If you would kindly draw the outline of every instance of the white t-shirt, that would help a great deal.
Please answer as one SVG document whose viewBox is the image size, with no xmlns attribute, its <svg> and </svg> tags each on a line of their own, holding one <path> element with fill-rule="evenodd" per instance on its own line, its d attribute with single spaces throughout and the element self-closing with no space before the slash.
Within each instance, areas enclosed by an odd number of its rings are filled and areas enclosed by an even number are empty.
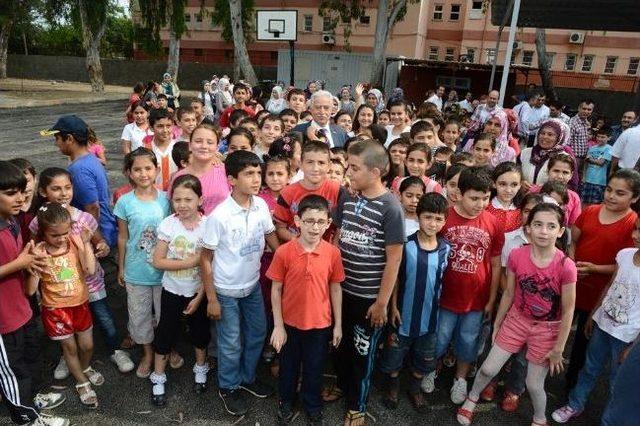
<svg viewBox="0 0 640 426">
<path fill-rule="evenodd" d="M 263 199 L 253 195 L 251 205 L 247 210 L 240 206 L 230 195 L 214 209 L 207 219 L 204 235 L 200 246 L 215 252 L 212 267 L 216 290 L 219 294 L 230 297 L 244 297 L 250 294 L 258 283 L 262 255 L 265 245 L 265 235 L 276 231 L 267 204 Z"/>
<path fill-rule="evenodd" d="M 619 159 L 618 166 L 621 168 L 633 169 L 640 156 L 640 127 L 634 127 L 623 131 L 614 144 L 611 152 L 612 156 Z"/>
<path fill-rule="evenodd" d="M 419 221 L 415 219 L 409 218 L 405 218 L 405 236 L 408 237 L 413 234 L 419 230 Z"/>
<path fill-rule="evenodd" d="M 441 111 L 442 111 L 443 103 L 442 98 L 439 97 L 435 94 L 433 95 L 427 99 L 427 101 L 436 105 L 438 110 Z"/>
<path fill-rule="evenodd" d="M 206 221 L 206 217 L 202 216 L 200 221 L 196 227 L 191 230 L 187 229 L 175 214 L 164 219 L 157 228 L 157 239 L 168 243 L 167 259 L 173 259 L 182 260 L 192 256 L 198 254 L 200 250 L 199 243 L 204 234 Z M 164 271 L 162 282 L 163 288 L 169 292 L 180 296 L 191 297 L 195 295 L 201 283 L 200 268 L 196 266 L 188 269 Z"/>
<path fill-rule="evenodd" d="M 392 133 L 394 126 L 392 125 L 388 125 L 384 127 L 387 131 L 387 138 L 384 145 L 387 149 L 391 143 L 392 142 L 397 139 L 400 138 L 401 134 L 406 132 L 410 132 L 411 128 L 410 126 L 405 126 L 405 127 L 400 134 L 395 135 Z"/>
<path fill-rule="evenodd" d="M 593 315 L 593 319 L 603 331 L 620 340 L 627 343 L 634 342 L 640 331 L 640 267 L 634 265 L 633 258 L 638 248 L 627 248 L 620 251 L 616 256 L 618 271 L 601 305 Z"/>
<path fill-rule="evenodd" d="M 132 151 L 142 146 L 143 146 L 143 139 L 149 135 L 153 135 L 153 132 L 150 126 L 146 131 L 138 127 L 135 122 L 127 124 L 124 128 L 120 139 L 130 141 Z"/>
<path fill-rule="evenodd" d="M 524 233 L 524 229 L 521 227 L 513 231 L 505 233 L 505 239 L 503 247 L 501 254 L 501 265 L 506 268 L 509 256 L 511 251 L 524 245 L 529 244 L 528 240 Z"/>
</svg>

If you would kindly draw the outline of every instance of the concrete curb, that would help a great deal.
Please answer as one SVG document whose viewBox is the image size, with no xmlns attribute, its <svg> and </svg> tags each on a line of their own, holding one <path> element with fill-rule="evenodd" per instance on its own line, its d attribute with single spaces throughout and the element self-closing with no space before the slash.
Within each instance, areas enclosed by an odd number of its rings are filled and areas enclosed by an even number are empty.
<svg viewBox="0 0 640 426">
<path fill-rule="evenodd" d="M 0 109 L 8 109 L 23 108 L 40 107 L 66 105 L 94 103 L 106 101 L 121 101 L 126 102 L 128 98 L 128 95 L 119 93 L 117 94 L 110 94 L 99 96 L 85 96 L 63 99 L 35 100 L 36 99 L 28 100 L 0 99 Z"/>
</svg>

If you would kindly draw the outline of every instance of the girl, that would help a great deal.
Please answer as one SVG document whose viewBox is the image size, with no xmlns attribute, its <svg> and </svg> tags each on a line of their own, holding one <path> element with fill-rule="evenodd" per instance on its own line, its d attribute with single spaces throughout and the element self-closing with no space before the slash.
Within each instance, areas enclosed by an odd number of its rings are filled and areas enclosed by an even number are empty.
<svg viewBox="0 0 640 426">
<path fill-rule="evenodd" d="M 377 114 L 374 108 L 367 104 L 363 104 L 358 107 L 353 124 L 353 128 L 352 133 L 357 136 L 362 133 L 366 133 L 367 129 L 373 124 L 377 122 Z"/>
<path fill-rule="evenodd" d="M 132 106 L 132 112 L 134 121 L 124 127 L 121 137 L 123 153 L 126 155 L 133 150 L 143 146 L 143 140 L 148 136 L 153 135 L 153 131 L 150 127 L 148 120 L 148 112 L 150 108 L 145 101 L 141 101 Z"/>
<path fill-rule="evenodd" d="M 340 109 L 346 112 L 351 115 L 355 112 L 355 103 L 352 99 L 351 92 L 351 86 L 343 86 L 339 94 L 340 105 Z"/>
<path fill-rule="evenodd" d="M 491 168 L 491 159 L 495 151 L 496 145 L 496 140 L 490 133 L 481 133 L 473 140 L 471 152 L 475 167 L 476 166 L 481 166 Z"/>
<path fill-rule="evenodd" d="M 442 193 L 442 188 L 440 184 L 426 176 L 425 174 L 431 163 L 431 149 L 425 144 L 418 143 L 410 146 L 407 151 L 407 157 L 405 162 L 405 166 L 409 176 L 415 176 L 421 178 L 425 185 L 425 193 L 432 192 Z M 397 194 L 399 194 L 399 186 L 404 178 L 396 177 L 391 184 L 391 189 Z"/>
<path fill-rule="evenodd" d="M 487 208 L 487 211 L 494 215 L 503 226 L 505 233 L 510 232 L 520 227 L 520 211 L 516 206 L 519 202 L 522 176 L 520 167 L 513 162 L 505 162 L 500 164 L 494 169 L 492 177 L 494 182 L 496 194 Z"/>
<path fill-rule="evenodd" d="M 572 226 L 579 216 L 582 210 L 581 203 L 579 195 L 568 187 L 570 183 L 575 170 L 575 160 L 571 155 L 564 153 L 557 153 L 549 158 L 548 163 L 547 173 L 550 181 L 554 181 L 559 182 L 567 187 L 568 200 L 564 207 L 568 226 Z M 538 185 L 530 185 L 530 192 L 538 192 L 542 188 Z"/>
<path fill-rule="evenodd" d="M 273 155 L 275 156 L 269 156 L 265 159 L 263 177 L 264 186 L 259 195 L 267 204 L 272 215 L 277 203 L 281 190 L 288 184 L 291 174 L 290 162 L 286 157 Z"/>
<path fill-rule="evenodd" d="M 447 199 L 449 206 L 452 207 L 458 202 L 461 196 L 460 191 L 458 187 L 458 181 L 460 174 L 467 166 L 463 164 L 459 163 L 458 164 L 454 164 L 448 168 L 445 177 L 445 187 L 443 191 L 443 195 L 445 195 Z"/>
<path fill-rule="evenodd" d="M 132 339 L 143 347 L 144 353 L 135 373 L 140 378 L 148 378 L 151 372 L 153 360 L 152 344 L 154 337 L 154 312 L 156 319 L 160 314 L 160 304 L 162 272 L 152 265 L 152 258 L 157 239 L 157 226 L 169 213 L 170 206 L 164 192 L 157 190 L 154 184 L 158 169 L 156 156 L 152 151 L 145 148 L 140 148 L 124 156 L 124 169 L 134 190 L 119 198 L 114 208 L 114 213 L 118 221 L 118 281 L 121 286 L 126 287 L 129 319 L 128 327 Z"/>
<path fill-rule="evenodd" d="M 164 385 L 167 379 L 165 371 L 170 352 L 177 344 L 181 330 L 181 319 L 185 317 L 190 338 L 195 350 L 195 363 L 193 368 L 196 393 L 202 393 L 206 390 L 209 367 L 206 363 L 206 350 L 210 340 L 209 323 L 206 313 L 206 303 L 202 303 L 203 291 L 199 268 L 199 241 L 203 235 L 206 218 L 200 211 L 202 203 L 202 188 L 198 178 L 189 174 L 178 177 L 173 183 L 171 204 L 175 213 L 162 221 L 158 227 L 158 239 L 153 256 L 153 266 L 162 271 L 161 315 L 153 343 L 155 353 L 154 360 L 154 370 L 149 379 L 153 383 L 152 400 L 156 406 L 164 406 L 166 402 Z"/>
<path fill-rule="evenodd" d="M 252 151 L 255 141 L 253 134 L 249 131 L 241 127 L 237 127 L 231 131 L 227 137 L 227 145 L 228 143 L 227 155 L 233 152 L 240 150 Z"/>
<path fill-rule="evenodd" d="M 213 121 L 215 116 L 215 110 L 216 106 L 215 102 L 214 93 L 212 90 L 211 82 L 204 79 L 201 83 L 203 89 L 198 93 L 198 98 L 204 102 L 204 106 L 203 113 L 206 119 Z"/>
<path fill-rule="evenodd" d="M 271 146 L 268 153 L 268 158 L 278 158 L 286 160 L 287 168 L 287 173 L 288 183 L 294 183 L 303 179 L 304 175 L 300 169 L 301 159 L 302 145 L 299 139 L 293 134 L 290 136 L 285 136 L 276 140 Z"/>
<path fill-rule="evenodd" d="M 54 167 L 43 170 L 40 176 L 36 198 L 34 202 L 35 212 L 40 207 L 48 202 L 59 203 L 67 209 L 71 219 L 70 235 L 82 236 L 82 232 L 90 232 L 91 242 L 95 248 L 95 257 L 100 258 L 107 256 L 110 250 L 98 229 L 98 223 L 92 215 L 73 207 L 70 203 L 73 197 L 73 189 L 70 174 L 64 169 Z M 84 276 L 88 291 L 88 302 L 94 320 L 102 331 L 110 356 L 111 361 L 116 364 L 120 372 L 125 373 L 133 371 L 134 365 L 126 352 L 119 349 L 117 331 L 114 318 L 106 298 L 104 272 L 99 262 L 95 263 L 95 273 Z M 63 356 L 54 371 L 54 379 L 63 381 L 69 374 L 68 367 Z M 37 216 L 29 225 L 29 229 L 32 235 L 37 236 L 40 230 Z"/>
<path fill-rule="evenodd" d="M 345 181 L 345 176 L 346 170 L 343 162 L 338 159 L 331 159 L 330 169 L 328 173 L 328 179 L 333 180 L 339 181 L 340 185 L 344 185 Z"/>
<path fill-rule="evenodd" d="M 98 407 L 97 395 L 90 385 L 99 386 L 104 384 L 104 377 L 90 366 L 93 351 L 92 320 L 88 304 L 88 290 L 84 277 L 95 273 L 95 258 L 90 241 L 91 231 L 83 228 L 81 235 L 69 233 L 72 225 L 71 217 L 67 209 L 59 203 L 47 203 L 38 209 L 37 218 L 40 226 L 37 238 L 39 244 L 36 248 L 39 253 L 47 257 L 47 266 L 37 275 L 30 275 L 27 281 L 27 294 L 32 295 L 40 288 L 42 303 L 42 320 L 48 337 L 60 342 L 65 360 L 77 383 L 76 387 L 80 400 L 86 407 L 94 409 Z"/>
<path fill-rule="evenodd" d="M 404 165 L 407 154 L 407 150 L 411 143 L 405 138 L 401 137 L 391 142 L 388 148 L 390 159 L 390 170 L 387 181 L 389 186 L 392 183 L 395 177 L 405 177 L 407 173 Z"/>
<path fill-rule="evenodd" d="M 483 132 L 489 134 L 495 139 L 496 143 L 490 161 L 492 167 L 496 166 L 500 163 L 506 161 L 515 161 L 516 157 L 515 151 L 509 145 L 509 125 L 506 113 L 502 110 L 499 110 L 492 113 L 484 125 Z M 468 152 L 472 152 L 474 141 L 470 140 L 463 149 Z"/>
<path fill-rule="evenodd" d="M 106 166 L 106 162 L 107 162 L 105 154 L 105 148 L 101 141 L 94 132 L 92 128 L 88 128 L 88 151 L 97 157 L 103 166 Z"/>
<path fill-rule="evenodd" d="M 539 193 L 551 197 L 564 211 L 564 206 L 566 206 L 569 201 L 568 191 L 566 186 L 559 182 L 555 181 L 548 181 L 541 187 Z"/>
<path fill-rule="evenodd" d="M 442 139 L 443 143 L 447 146 L 454 152 L 458 151 L 458 146 L 460 142 L 461 129 L 461 125 L 458 121 L 453 119 L 449 119 L 446 123 L 442 131 Z"/>
<path fill-rule="evenodd" d="M 562 354 L 570 332 L 575 301 L 577 271 L 574 262 L 555 246 L 564 235 L 564 212 L 555 204 L 543 203 L 536 206 L 529 215 L 525 228 L 530 237 L 531 244 L 513 250 L 509 256 L 507 268 L 507 285 L 502 297 L 494 324 L 493 345 L 487 358 L 478 372 L 471 391 L 457 414 L 459 424 L 470 425 L 481 392 L 512 355 L 520 351 L 526 343 L 527 349 L 526 358 L 529 362 L 526 382 L 533 406 L 533 426 L 546 425 L 546 396 L 544 382 L 548 372 L 552 375 L 558 374 L 564 369 Z"/>
<path fill-rule="evenodd" d="M 341 109 L 334 118 L 335 123 L 340 127 L 347 133 L 349 133 L 352 131 L 353 123 L 352 117 L 350 113 Z"/>
<path fill-rule="evenodd" d="M 420 199 L 426 192 L 426 187 L 423 181 L 419 177 L 411 176 L 403 180 L 399 187 L 400 197 L 400 201 L 403 208 L 405 221 L 405 236 L 407 237 L 415 233 L 419 228 L 419 223 L 416 211 L 417 206 Z"/>
<path fill-rule="evenodd" d="M 390 123 L 390 114 L 388 110 L 382 110 L 379 114 L 377 124 L 387 127 Z"/>
</svg>

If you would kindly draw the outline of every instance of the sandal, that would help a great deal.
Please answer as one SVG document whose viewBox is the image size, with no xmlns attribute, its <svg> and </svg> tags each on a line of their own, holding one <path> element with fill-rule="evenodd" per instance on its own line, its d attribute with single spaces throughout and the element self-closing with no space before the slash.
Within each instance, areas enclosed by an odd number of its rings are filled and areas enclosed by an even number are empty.
<svg viewBox="0 0 640 426">
<path fill-rule="evenodd" d="M 98 403 L 97 396 L 95 392 L 91 387 L 91 382 L 88 381 L 83 383 L 77 384 L 75 386 L 77 393 L 78 391 L 79 398 L 82 404 L 86 407 L 92 409 L 98 409 Z M 80 389 L 84 389 L 83 393 Z"/>
<path fill-rule="evenodd" d="M 344 425 L 347 426 L 365 426 L 365 418 L 366 412 L 349 410 L 346 415 Z"/>
<path fill-rule="evenodd" d="M 172 369 L 177 369 L 181 368 L 184 364 L 184 358 L 180 356 L 177 352 L 171 352 L 169 356 L 169 364 Z"/>
<path fill-rule="evenodd" d="M 343 390 L 339 388 L 335 383 L 323 390 L 322 394 L 322 398 L 324 402 L 329 403 L 334 402 L 342 398 L 344 394 Z"/>
<path fill-rule="evenodd" d="M 137 368 L 136 371 L 136 375 L 138 378 L 145 379 L 149 377 L 151 373 L 151 366 L 146 367 L 143 363 L 140 363 Z"/>
<path fill-rule="evenodd" d="M 83 372 L 87 377 L 93 386 L 100 386 L 104 384 L 105 380 L 102 374 L 97 371 L 90 366 L 88 368 L 83 371 Z"/>
<path fill-rule="evenodd" d="M 457 419 L 458 423 L 462 425 L 467 426 L 471 425 L 474 414 L 475 407 L 474 406 L 474 410 L 470 410 L 460 407 L 457 411 Z M 474 401 L 468 397 L 465 399 L 477 405 L 477 401 Z"/>
</svg>

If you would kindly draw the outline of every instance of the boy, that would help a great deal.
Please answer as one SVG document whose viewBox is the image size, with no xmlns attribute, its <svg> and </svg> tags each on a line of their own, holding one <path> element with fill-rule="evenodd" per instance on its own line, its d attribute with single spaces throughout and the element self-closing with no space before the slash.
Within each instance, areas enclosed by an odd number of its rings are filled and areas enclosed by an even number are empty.
<svg viewBox="0 0 640 426">
<path fill-rule="evenodd" d="M 298 113 L 290 108 L 286 108 L 279 113 L 279 117 L 283 120 L 284 129 L 283 133 L 287 133 L 291 132 L 294 127 L 298 124 Z"/>
<path fill-rule="evenodd" d="M 69 420 L 39 414 L 39 409 L 51 409 L 63 403 L 65 399 L 64 395 L 54 393 L 33 395 L 34 388 L 40 385 L 41 341 L 37 325 L 24 289 L 26 271 L 36 271 L 47 265 L 46 259 L 35 254 L 35 247 L 32 240 L 23 247 L 19 226 L 14 216 L 18 214 L 24 202 L 24 192 L 27 182 L 22 170 L 7 161 L 0 161 L 0 250 L 0 300 L 2 304 L 0 311 L 0 376 L 0 394 L 10 413 L 12 421 L 17 424 L 68 425 Z"/>
<path fill-rule="evenodd" d="M 201 99 L 197 98 L 193 98 L 190 102 L 190 109 L 194 112 L 196 120 L 196 125 L 198 125 L 202 123 L 205 117 L 204 114 L 204 101 Z"/>
<path fill-rule="evenodd" d="M 279 407 L 278 416 L 279 424 L 289 424 L 294 416 L 293 408 L 301 362 L 304 366 L 301 399 L 311 424 L 322 424 L 322 384 L 329 339 L 334 347 L 338 347 L 342 337 L 341 314 L 342 297 L 340 284 L 344 279 L 344 270 L 338 248 L 322 239 L 322 235 L 331 223 L 329 205 L 321 195 L 309 195 L 301 200 L 295 219 L 301 235 L 279 247 L 266 274 L 273 281 L 271 293 L 274 322 L 274 330 L 271 337 L 271 344 L 280 355 L 279 386 Z"/>
<path fill-rule="evenodd" d="M 492 315 L 501 273 L 500 255 L 504 242 L 504 234 L 502 226 L 494 216 L 485 210 L 490 200 L 492 184 L 491 178 L 485 168 L 473 166 L 463 170 L 460 174 L 458 185 L 460 197 L 457 203 L 451 208 L 441 234 L 452 246 L 448 267 L 444 274 L 438 321 L 437 358 L 443 356 L 452 340 L 454 343 L 454 352 L 458 360 L 453 384 L 450 394 L 452 402 L 459 404 L 463 403 L 467 396 L 467 385 L 466 378 L 472 363 L 476 360 L 478 340 L 483 321 L 489 321 Z M 435 378 L 433 373 L 424 379 L 429 382 Z"/>
<path fill-rule="evenodd" d="M 596 204 L 603 202 L 604 198 L 604 193 L 607 183 L 607 172 L 612 159 L 611 152 L 612 148 L 608 143 L 610 139 L 611 132 L 611 128 L 606 125 L 601 128 L 596 130 L 596 145 L 589 148 L 585 160 L 584 180 L 582 188 L 582 199 L 583 205 Z"/>
<path fill-rule="evenodd" d="M 387 321 L 387 310 L 399 269 L 405 238 L 403 211 L 398 199 L 385 186 L 382 180 L 387 174 L 390 167 L 388 154 L 382 144 L 372 140 L 365 140 L 350 144 L 348 151 L 348 166 L 347 175 L 356 196 L 343 192 L 335 218 L 339 230 L 334 240 L 338 242 L 345 266 L 346 278 L 343 284 L 343 343 L 338 347 L 336 358 L 337 386 L 326 390 L 324 394 L 324 401 L 334 401 L 345 393 L 347 407 L 346 424 L 363 424 L 379 338 L 382 333 L 382 328 Z"/>
<path fill-rule="evenodd" d="M 218 352 L 218 393 L 228 413 L 239 416 L 244 415 L 248 410 L 247 403 L 240 392 L 240 388 L 257 397 L 265 398 L 272 394 L 272 389 L 256 380 L 256 370 L 266 335 L 266 326 L 264 305 L 258 280 L 260 275 L 261 257 L 265 247 L 265 241 L 274 252 L 279 244 L 266 202 L 257 196 L 262 184 L 261 162 L 255 154 L 247 151 L 235 151 L 226 158 L 225 167 L 229 183 L 233 188 L 231 194 L 209 215 L 203 240 L 200 265 L 203 284 L 206 293 L 208 316 L 216 321 Z"/>
<path fill-rule="evenodd" d="M 195 111 L 190 107 L 178 108 L 176 116 L 177 118 L 177 123 L 180 129 L 180 135 L 175 141 L 184 141 L 189 142 L 191 134 L 198 124 L 197 119 L 197 115 Z"/>
<path fill-rule="evenodd" d="M 286 96 L 286 99 L 290 109 L 294 110 L 298 115 L 301 121 L 302 119 L 301 114 L 307 110 L 307 102 L 306 98 L 305 93 L 302 89 L 294 88 L 289 90 Z"/>
<path fill-rule="evenodd" d="M 385 144 L 385 148 L 389 147 L 390 143 L 400 137 L 402 133 L 410 132 L 411 127 L 406 125 L 406 120 L 407 116 L 406 111 L 407 107 L 405 102 L 401 100 L 392 100 L 388 103 L 388 107 L 390 116 L 390 125 L 385 126 L 387 133 L 387 138 Z"/>
<path fill-rule="evenodd" d="M 236 128 L 239 127 L 241 122 L 246 118 L 250 118 L 249 114 L 245 111 L 241 109 L 235 110 L 230 114 L 229 121 L 229 130 L 231 131 Z M 222 154 L 227 153 L 228 149 L 228 135 L 223 139 L 222 139 L 219 145 L 218 151 Z"/>
<path fill-rule="evenodd" d="M 171 154 L 175 141 L 172 140 L 172 130 L 173 122 L 171 113 L 165 109 L 158 109 L 152 110 L 149 116 L 149 121 L 150 125 L 153 130 L 153 134 L 146 136 L 143 140 L 143 145 L 155 153 L 158 165 L 158 172 L 156 180 L 156 185 L 162 190 L 166 192 L 169 188 L 171 176 L 179 169 L 173 160 Z"/>
<path fill-rule="evenodd" d="M 170 111 L 168 112 L 173 112 L 173 109 L 168 108 L 168 99 L 166 95 L 162 93 L 161 93 L 157 95 L 157 108 L 155 109 L 166 109 Z"/>
<path fill-rule="evenodd" d="M 420 412 L 425 412 L 426 402 L 420 388 L 422 379 L 427 374 L 435 370 L 436 331 L 439 300 L 443 274 L 447 266 L 447 260 L 451 247 L 448 242 L 437 236 L 445 224 L 448 211 L 447 199 L 438 193 L 427 193 L 419 200 L 416 210 L 420 227 L 419 231 L 411 236 L 404 246 L 403 257 L 397 285 L 394 289 L 391 306 L 390 319 L 393 328 L 388 338 L 383 355 L 381 369 L 387 376 L 388 385 L 384 403 L 389 408 L 395 409 L 398 405 L 399 383 L 399 374 L 406 354 L 411 350 L 412 356 L 409 390 L 409 397 L 414 408 Z"/>
<path fill-rule="evenodd" d="M 332 211 L 336 208 L 341 189 L 340 182 L 327 179 L 330 167 L 330 153 L 328 145 L 319 141 L 311 141 L 303 144 L 301 156 L 301 169 L 304 175 L 302 180 L 283 188 L 278 198 L 278 203 L 273 213 L 277 234 L 281 242 L 290 241 L 296 237 L 298 230 L 293 217 L 297 214 L 300 201 L 306 196 L 312 194 L 319 194 L 327 200 Z M 330 240 L 334 227 L 329 227 L 325 232 L 325 238 Z"/>
<path fill-rule="evenodd" d="M 252 118 L 255 114 L 255 110 L 246 104 L 251 96 L 251 89 L 247 86 L 241 83 L 239 83 L 234 85 L 232 94 L 235 102 L 234 104 L 226 108 L 222 113 L 220 117 L 219 124 L 221 128 L 225 128 L 229 127 L 229 119 L 232 112 L 239 109 L 244 110 Z"/>
<path fill-rule="evenodd" d="M 426 144 L 433 150 L 440 146 L 444 146 L 444 144 L 439 144 L 436 136 L 434 127 L 428 122 L 421 120 L 419 120 L 412 125 L 410 131 L 410 137 L 413 143 L 422 143 Z"/>
<path fill-rule="evenodd" d="M 174 143 L 171 154 L 171 158 L 176 165 L 178 170 L 184 169 L 189 165 L 190 161 L 191 154 L 188 141 L 179 141 Z"/>
<path fill-rule="evenodd" d="M 448 147 L 454 152 L 457 150 L 459 144 L 461 132 L 461 126 L 458 121 L 453 119 L 449 119 L 446 123 L 442 132 L 443 139 L 443 143 Z"/>
<path fill-rule="evenodd" d="M 256 153 L 261 160 L 264 155 L 268 154 L 269 149 L 275 140 L 283 135 L 283 129 L 284 125 L 282 120 L 278 115 L 270 114 L 263 118 L 259 124 L 259 130 L 257 142 L 253 148 L 254 153 Z"/>
<path fill-rule="evenodd" d="M 110 248 L 115 246 L 117 237 L 117 222 L 110 208 L 109 188 L 107 175 L 104 167 L 97 158 L 88 151 L 88 131 L 86 123 L 75 115 L 61 116 L 51 129 L 39 132 L 44 136 L 54 135 L 56 145 L 62 154 L 68 156 L 71 162 L 67 169 L 71 175 L 74 190 L 71 204 L 75 207 L 91 214 L 98 222 L 100 231 Z"/>
</svg>

